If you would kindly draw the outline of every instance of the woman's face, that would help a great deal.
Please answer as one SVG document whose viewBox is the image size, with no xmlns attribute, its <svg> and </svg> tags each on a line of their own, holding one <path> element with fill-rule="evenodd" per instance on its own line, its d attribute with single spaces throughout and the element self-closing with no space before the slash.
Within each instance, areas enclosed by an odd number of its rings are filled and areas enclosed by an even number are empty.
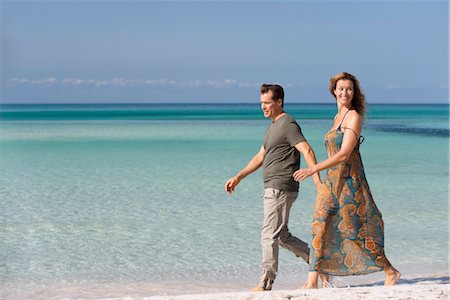
<svg viewBox="0 0 450 300">
<path fill-rule="evenodd" d="M 350 108 L 354 93 L 353 87 L 353 83 L 351 80 L 347 79 L 340 79 L 336 84 L 336 88 L 334 91 L 334 93 L 336 97 L 337 102 L 345 106 Z"/>
</svg>

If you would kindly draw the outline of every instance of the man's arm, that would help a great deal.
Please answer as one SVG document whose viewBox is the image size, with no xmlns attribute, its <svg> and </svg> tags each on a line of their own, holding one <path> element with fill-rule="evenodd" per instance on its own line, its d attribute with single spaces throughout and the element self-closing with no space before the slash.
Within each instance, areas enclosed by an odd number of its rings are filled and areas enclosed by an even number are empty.
<svg viewBox="0 0 450 300">
<path fill-rule="evenodd" d="M 344 131 L 344 135 L 341 147 L 339 151 L 330 157 L 323 161 L 315 165 L 311 166 L 308 165 L 308 168 L 300 169 L 294 173 L 294 179 L 298 181 L 303 180 L 312 175 L 313 176 L 322 170 L 328 169 L 335 166 L 348 160 L 355 147 L 359 141 L 360 136 L 362 129 L 362 118 L 356 111 L 352 112 L 352 110 L 347 118 L 346 127 L 341 127 Z"/>
<path fill-rule="evenodd" d="M 312 167 L 317 164 L 317 163 L 314 151 L 306 141 L 303 141 L 295 145 L 295 147 L 303 156 L 308 166 L 308 167 Z M 320 187 L 321 183 L 320 176 L 319 172 L 316 172 L 313 176 L 314 185 L 315 184 L 317 189 Z"/>
<path fill-rule="evenodd" d="M 235 188 L 239 183 L 240 181 L 250 174 L 257 170 L 262 164 L 264 159 L 265 151 L 264 147 L 262 145 L 259 151 L 249 162 L 242 170 L 228 180 L 225 185 L 225 189 L 227 193 L 231 194 L 233 193 Z"/>
</svg>

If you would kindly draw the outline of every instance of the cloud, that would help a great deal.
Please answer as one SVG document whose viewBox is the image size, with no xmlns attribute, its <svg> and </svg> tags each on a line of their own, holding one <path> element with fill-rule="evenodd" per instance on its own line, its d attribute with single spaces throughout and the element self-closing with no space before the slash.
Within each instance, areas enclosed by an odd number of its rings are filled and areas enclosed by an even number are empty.
<svg viewBox="0 0 450 300">
<path fill-rule="evenodd" d="M 110 84 L 108 83 L 110 82 L 103 80 L 96 80 L 90 79 L 86 80 L 82 79 L 66 78 L 67 79 L 62 80 L 63 85 L 68 86 L 75 86 L 90 85 L 98 87 L 99 87 Z"/>
<path fill-rule="evenodd" d="M 206 82 L 207 86 L 210 86 L 219 88 L 223 87 L 232 86 L 237 84 L 237 80 L 229 79 L 227 79 L 223 81 L 219 81 L 207 80 Z"/>
<path fill-rule="evenodd" d="M 241 82 L 235 79 L 213 80 L 214 79 L 202 80 L 196 80 L 178 81 L 166 79 L 132 79 L 116 78 L 108 80 L 72 78 L 67 78 L 60 80 L 54 77 L 48 77 L 50 78 L 36 80 L 36 79 L 15 78 L 9 79 L 5 84 L 10 87 L 21 86 L 47 86 L 80 87 L 84 86 L 97 87 L 102 87 L 107 86 L 119 88 L 144 87 L 147 86 L 157 86 L 161 87 L 168 86 L 190 88 L 215 88 L 219 89 L 224 88 L 231 87 L 252 88 L 259 87 L 262 83 L 250 82 Z M 289 83 L 284 85 L 284 87 L 291 87 L 296 84 Z"/>
<path fill-rule="evenodd" d="M 147 80 L 146 79 L 145 84 L 152 85 L 175 85 L 175 81 L 173 80 L 161 79 L 157 79 L 159 80 Z"/>
<path fill-rule="evenodd" d="M 10 79 L 5 83 L 9 86 L 13 86 L 20 85 L 29 84 L 29 80 L 27 79 L 23 79 L 14 78 Z"/>
<path fill-rule="evenodd" d="M 239 81 L 232 79 L 227 79 L 222 81 L 212 80 L 197 80 L 184 82 L 180 82 L 181 86 L 198 87 L 212 87 L 219 88 L 236 85 Z"/>
<path fill-rule="evenodd" d="M 48 77 L 50 78 L 36 80 L 34 79 L 23 79 L 13 78 L 7 81 L 6 83 L 8 86 L 25 85 L 42 85 L 47 86 L 56 84 L 59 81 L 54 77 Z"/>
<path fill-rule="evenodd" d="M 31 80 L 31 84 L 34 85 L 51 85 L 56 84 L 58 80 L 54 77 L 48 77 L 50 78 L 39 80 Z"/>
<path fill-rule="evenodd" d="M 60 80 L 54 77 L 48 77 L 50 78 L 36 80 L 36 79 L 17 78 L 13 78 L 6 81 L 7 85 L 12 87 L 16 86 L 33 85 L 54 85 L 59 84 L 63 86 L 93 86 L 98 87 L 107 86 L 130 87 L 137 86 L 174 85 L 177 83 L 173 80 L 161 79 L 154 80 L 146 79 L 127 79 L 117 78 L 110 80 L 89 79 L 71 78 L 67 78 Z"/>
</svg>

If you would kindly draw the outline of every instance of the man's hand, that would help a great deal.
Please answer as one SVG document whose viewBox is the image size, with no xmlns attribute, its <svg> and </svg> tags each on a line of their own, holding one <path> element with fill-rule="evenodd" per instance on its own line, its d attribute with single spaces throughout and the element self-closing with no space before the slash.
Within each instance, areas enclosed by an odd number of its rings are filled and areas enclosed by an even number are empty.
<svg viewBox="0 0 450 300">
<path fill-rule="evenodd" d="M 237 176 L 234 176 L 227 181 L 225 185 L 225 190 L 227 193 L 232 194 L 234 191 L 236 186 L 239 184 L 240 180 Z"/>
<path fill-rule="evenodd" d="M 262 165 L 265 153 L 264 147 L 262 145 L 259 151 L 249 162 L 246 167 L 239 172 L 233 177 L 232 177 L 226 182 L 225 187 L 225 191 L 230 194 L 234 193 L 235 188 L 240 182 L 243 179 L 250 174 L 257 170 Z"/>
<path fill-rule="evenodd" d="M 319 190 L 321 185 L 320 174 L 317 169 L 317 161 L 313 150 L 307 142 L 303 141 L 294 146 L 302 155 L 303 155 L 308 166 L 308 168 L 299 170 L 293 173 L 293 177 L 295 181 L 302 181 L 311 175 L 317 190 Z"/>
</svg>

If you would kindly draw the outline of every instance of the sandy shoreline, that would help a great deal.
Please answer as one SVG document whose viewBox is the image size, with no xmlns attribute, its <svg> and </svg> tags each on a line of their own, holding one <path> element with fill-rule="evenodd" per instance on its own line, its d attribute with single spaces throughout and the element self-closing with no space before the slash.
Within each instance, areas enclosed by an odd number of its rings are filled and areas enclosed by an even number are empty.
<svg viewBox="0 0 450 300">
<path fill-rule="evenodd" d="M 345 300 L 374 299 L 406 299 L 410 300 L 449 299 L 450 285 L 450 278 L 448 273 L 439 273 L 441 274 L 428 275 L 412 278 L 402 278 L 397 286 L 383 287 L 383 282 L 380 281 L 365 285 L 355 285 L 349 286 L 338 280 L 334 281 L 336 288 L 325 288 L 314 290 L 276 290 L 268 292 L 232 292 L 218 293 L 196 294 L 139 297 L 133 298 L 131 295 L 125 298 L 107 299 L 111 300 L 125 299 L 130 300 L 134 299 L 153 300 L 279 300 L 311 300 L 322 299 Z"/>
<path fill-rule="evenodd" d="M 130 300 L 138 299 L 157 300 L 257 300 L 288 299 L 292 300 L 335 299 L 339 300 L 372 299 L 449 299 L 450 281 L 449 272 L 443 272 L 419 274 L 413 274 L 404 273 L 397 286 L 389 287 L 384 287 L 381 274 L 373 274 L 377 279 L 373 281 L 368 280 L 372 277 L 368 275 L 359 278 L 352 276 L 347 278 L 337 277 L 332 278 L 332 282 L 335 288 L 327 288 L 315 290 L 296 290 L 300 281 L 288 281 L 286 277 L 274 286 L 274 291 L 268 292 L 252 293 L 248 291 L 251 286 L 247 281 L 223 282 L 220 285 L 205 281 L 151 282 L 128 282 L 80 284 L 75 283 L 45 284 L 5 283 L 0 285 L 0 299 L 14 300 L 19 299 L 88 299 L 117 300 L 121 299 Z"/>
<path fill-rule="evenodd" d="M 174 296 L 156 296 L 141 299 L 154 300 L 273 300 L 277 299 L 284 300 L 301 300 L 332 299 L 340 300 L 373 299 L 421 299 L 425 300 L 434 299 L 449 299 L 449 284 L 416 284 L 412 285 L 407 284 L 391 287 L 384 287 L 380 286 L 372 287 L 331 288 L 315 290 L 285 290 L 257 293 L 245 292 L 233 293 L 211 294 L 184 295 Z"/>
</svg>

